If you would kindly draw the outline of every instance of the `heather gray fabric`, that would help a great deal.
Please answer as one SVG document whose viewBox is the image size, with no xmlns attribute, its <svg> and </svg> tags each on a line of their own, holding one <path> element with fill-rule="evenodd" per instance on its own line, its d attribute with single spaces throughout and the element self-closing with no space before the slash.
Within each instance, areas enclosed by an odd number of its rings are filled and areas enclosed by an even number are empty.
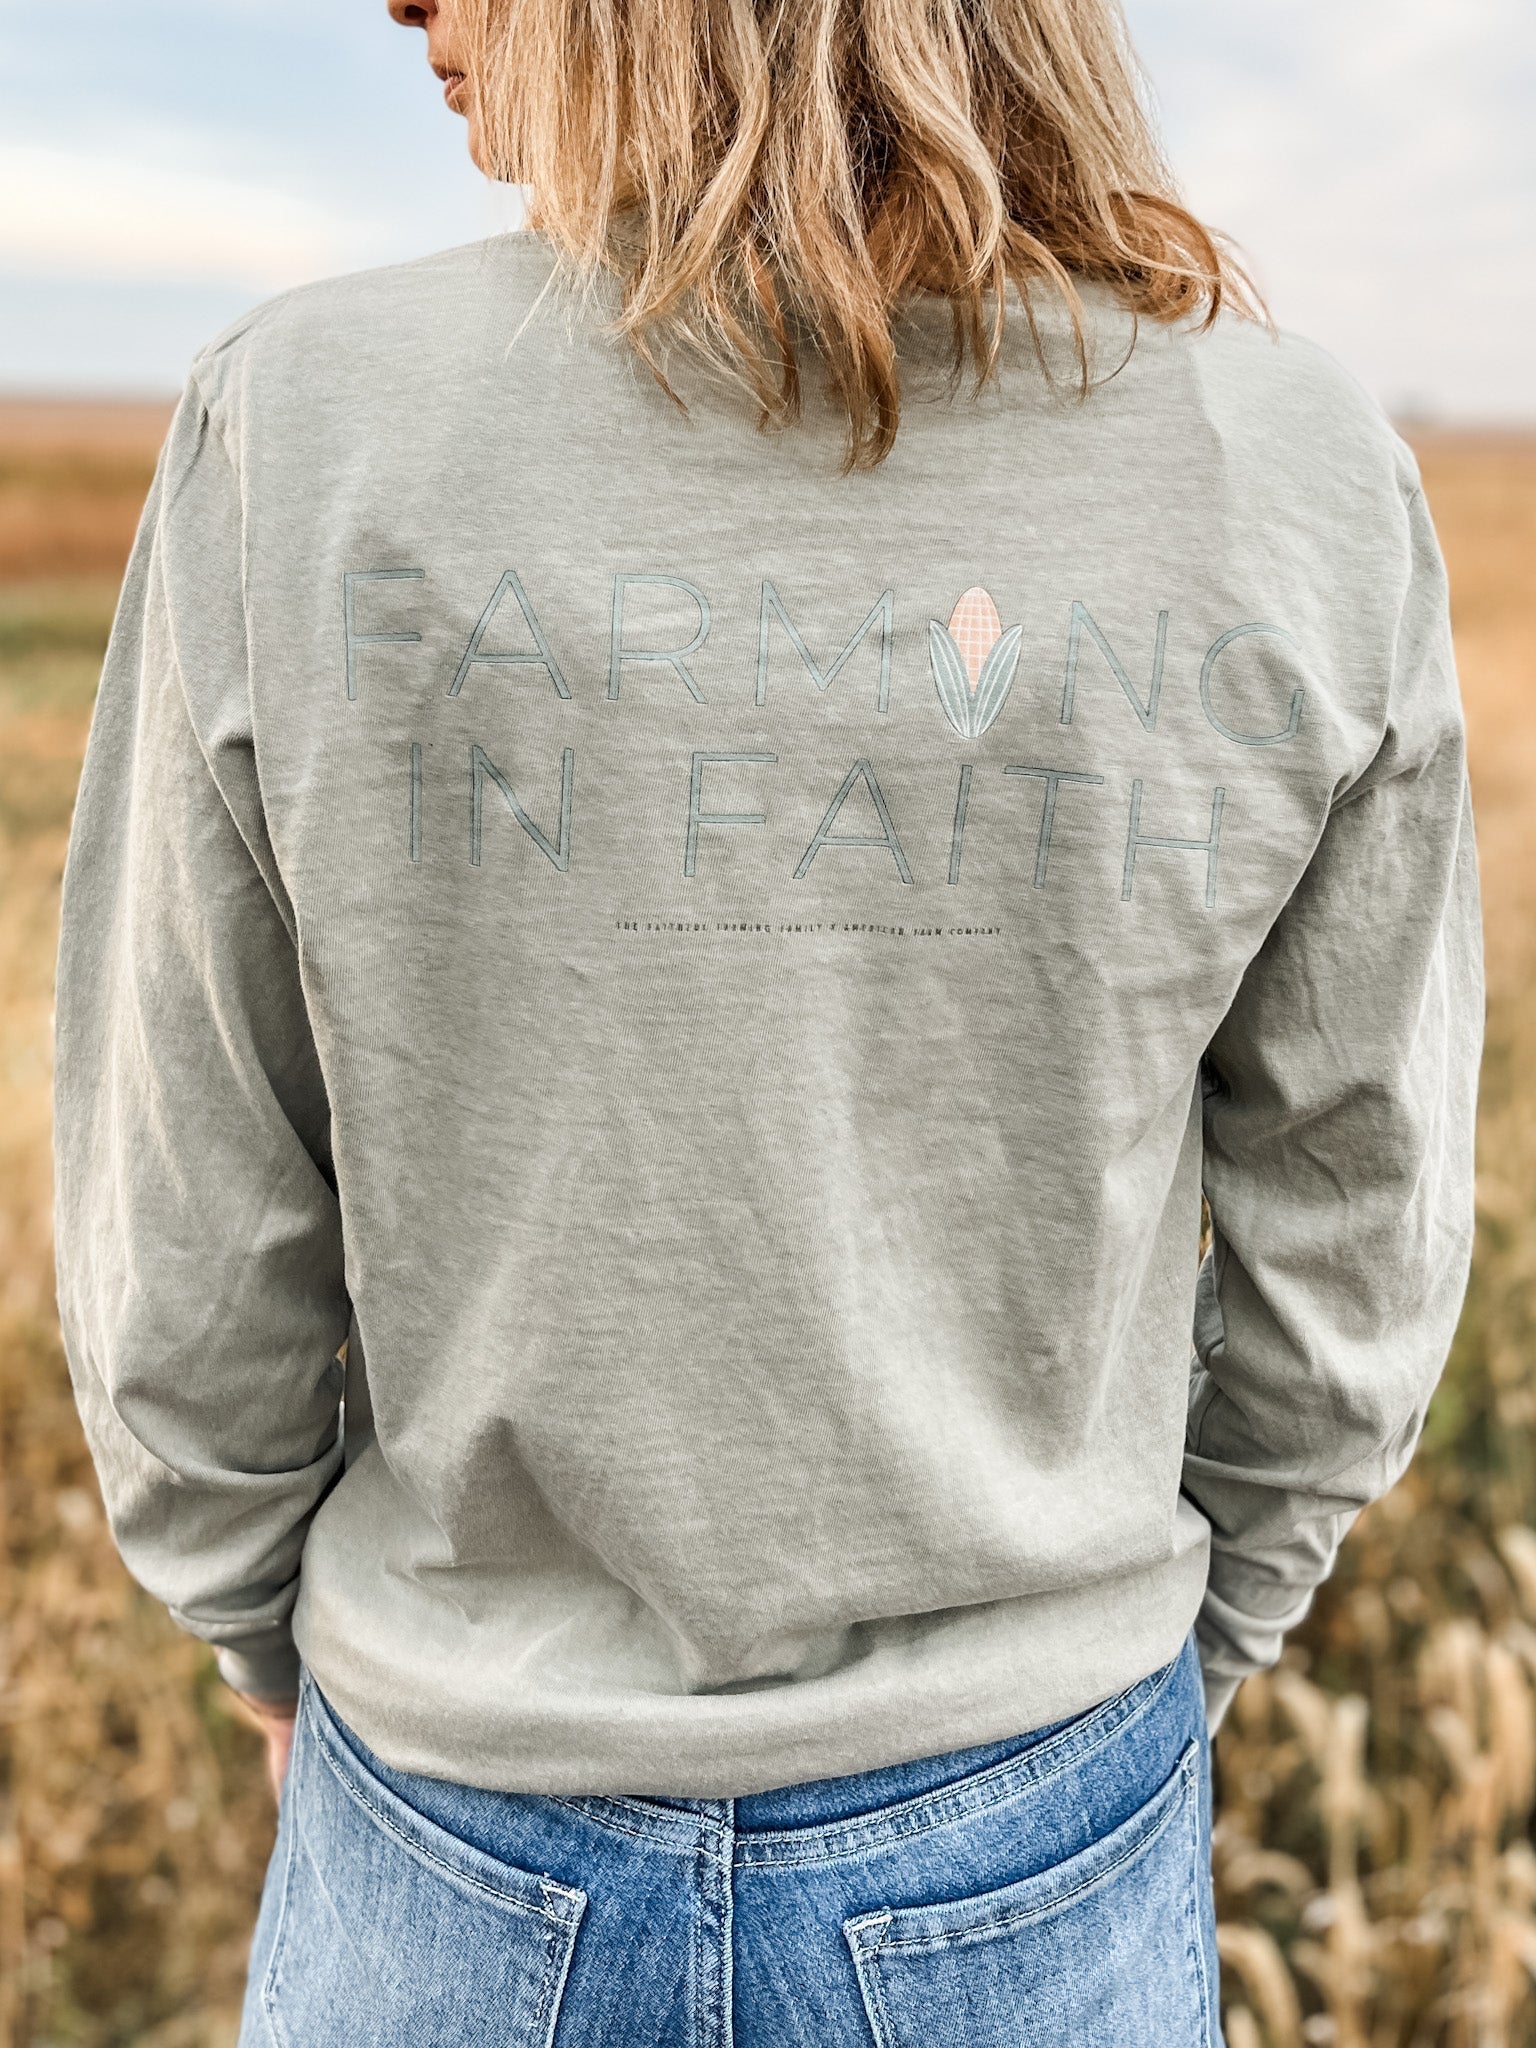
<svg viewBox="0 0 1536 2048">
<path fill-rule="evenodd" d="M 1454 1326 L 1467 1264 L 1480 977 L 1473 849 L 1442 567 L 1409 452 L 1326 356 L 1248 327 L 1141 329 L 1090 293 L 1097 369 L 1120 371 L 1077 402 L 1060 317 L 1045 313 L 1053 389 L 1020 336 L 981 400 L 946 394 L 942 310 L 916 313 L 903 340 L 912 399 L 891 460 L 843 478 L 830 417 L 766 438 L 730 390 L 686 379 L 686 418 L 623 350 L 549 294 L 541 245 L 518 236 L 296 292 L 250 315 L 197 359 L 135 549 L 94 724 L 67 872 L 58 1011 L 58 1260 L 67 1347 L 117 1535 L 131 1567 L 253 1692 L 291 1691 L 297 1646 L 336 1709 L 390 1766 L 505 1789 L 731 1795 L 996 1740 L 1077 1713 L 1172 1659 L 1196 1616 L 1212 1714 L 1303 1611 L 1349 1520 L 1406 1462 Z M 1202 1183 L 1216 1235 L 1196 1293 Z"/>
</svg>

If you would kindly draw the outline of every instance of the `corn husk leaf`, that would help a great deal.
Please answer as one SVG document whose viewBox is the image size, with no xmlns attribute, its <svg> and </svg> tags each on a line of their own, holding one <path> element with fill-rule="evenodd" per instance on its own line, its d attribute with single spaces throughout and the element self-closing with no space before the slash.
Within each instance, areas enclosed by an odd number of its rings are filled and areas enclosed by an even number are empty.
<svg viewBox="0 0 1536 2048">
<path fill-rule="evenodd" d="M 1020 657 L 1022 625 L 1015 625 L 1000 637 L 989 653 L 982 667 L 970 706 L 970 737 L 975 738 L 986 732 L 1001 710 L 1011 687 Z"/>
<path fill-rule="evenodd" d="M 936 687 L 941 704 L 954 730 L 963 737 L 971 737 L 971 703 L 968 672 L 963 654 L 945 627 L 937 621 L 930 621 L 930 655 Z"/>
</svg>

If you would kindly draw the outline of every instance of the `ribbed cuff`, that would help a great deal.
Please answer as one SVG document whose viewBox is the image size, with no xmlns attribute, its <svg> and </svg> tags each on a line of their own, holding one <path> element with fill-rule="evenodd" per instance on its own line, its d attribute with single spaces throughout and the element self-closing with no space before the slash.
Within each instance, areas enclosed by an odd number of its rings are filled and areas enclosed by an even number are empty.
<svg viewBox="0 0 1536 2048">
<path fill-rule="evenodd" d="M 221 1677 L 233 1690 L 256 1700 L 274 1703 L 295 1701 L 299 1691 L 300 1659 L 291 1638 L 253 1652 L 226 1647 L 217 1648 L 216 1657 Z"/>
</svg>

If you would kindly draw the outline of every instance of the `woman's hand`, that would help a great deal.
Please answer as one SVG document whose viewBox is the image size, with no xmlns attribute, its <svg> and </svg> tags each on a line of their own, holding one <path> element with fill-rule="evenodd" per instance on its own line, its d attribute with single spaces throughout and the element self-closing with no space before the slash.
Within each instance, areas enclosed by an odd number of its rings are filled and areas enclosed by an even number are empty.
<svg viewBox="0 0 1536 2048">
<path fill-rule="evenodd" d="M 275 1799 L 279 1800 L 287 1771 L 294 1733 L 297 1701 L 276 1701 L 259 1699 L 243 1694 L 236 1694 L 248 1717 L 263 1735 L 266 1746 L 267 1773 Z"/>
</svg>

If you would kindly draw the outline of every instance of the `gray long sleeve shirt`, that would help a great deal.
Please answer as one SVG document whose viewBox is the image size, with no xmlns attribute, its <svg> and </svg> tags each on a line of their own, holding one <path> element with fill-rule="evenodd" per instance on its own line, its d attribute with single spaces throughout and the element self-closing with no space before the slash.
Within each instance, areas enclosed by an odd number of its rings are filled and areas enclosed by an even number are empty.
<svg viewBox="0 0 1536 2048">
<path fill-rule="evenodd" d="M 128 576 L 96 711 L 67 870 L 58 1005 L 58 1267 L 66 1345 L 116 1533 L 129 1564 L 248 1690 L 283 1695 L 302 1655 L 343 1714 L 390 1763 L 501 1788 L 727 1795 L 1002 1737 L 1080 1710 L 1169 1659 L 1196 1624 L 1214 1711 L 1303 1612 L 1351 1517 L 1405 1465 L 1452 1333 L 1467 1269 L 1480 985 L 1474 854 L 1442 567 L 1410 453 L 1326 356 L 1247 326 L 1141 328 L 1090 292 L 1099 387 L 1078 401 L 1060 316 L 1043 313 L 1052 386 L 1017 328 L 998 381 L 978 399 L 946 391 L 943 310 L 919 308 L 902 336 L 910 398 L 894 455 L 873 473 L 842 477 L 834 418 L 765 437 L 733 391 L 691 379 L 684 416 L 592 318 L 567 315 L 534 239 L 515 236 L 278 299 L 202 353 L 169 436 Z M 1215 1242 L 1196 1283 L 1203 1188 Z"/>
</svg>

